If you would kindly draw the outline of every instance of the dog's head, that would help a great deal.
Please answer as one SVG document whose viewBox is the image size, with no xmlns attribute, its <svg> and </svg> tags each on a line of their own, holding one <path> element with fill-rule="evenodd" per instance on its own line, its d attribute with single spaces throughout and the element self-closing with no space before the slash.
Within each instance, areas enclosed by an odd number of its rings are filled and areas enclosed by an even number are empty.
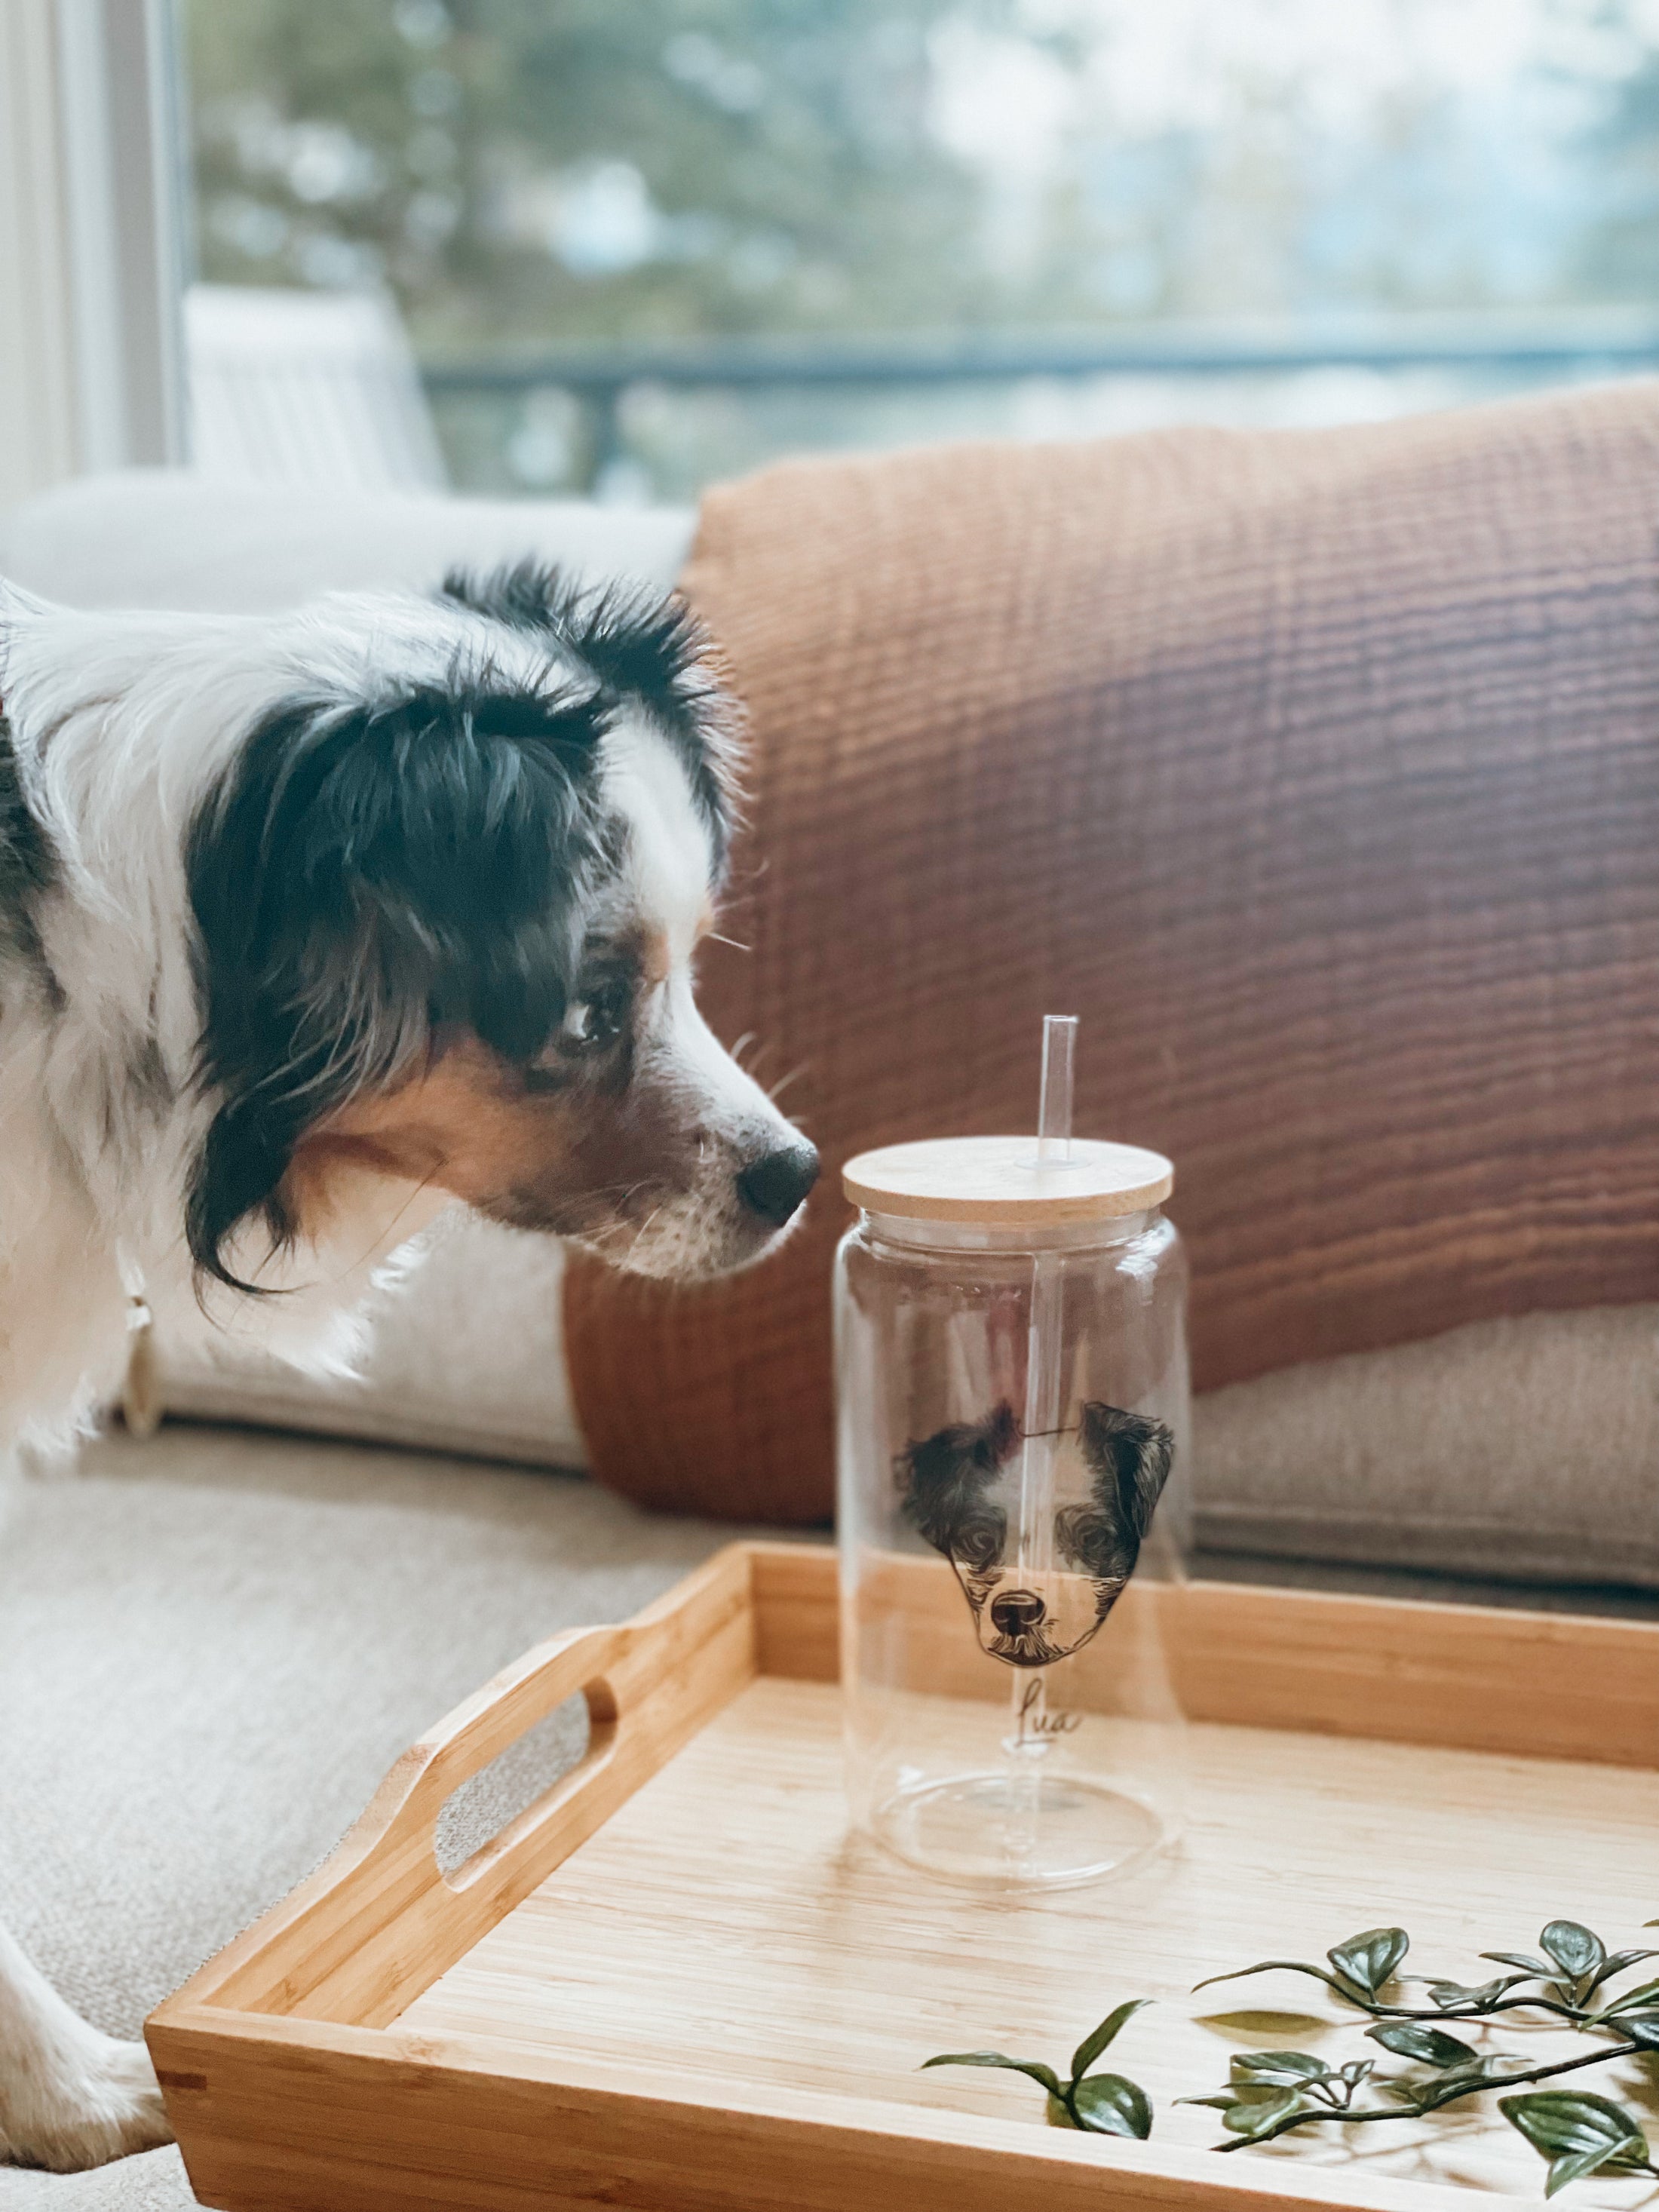
<svg viewBox="0 0 1659 2212">
<path fill-rule="evenodd" d="M 1133 1573 L 1170 1468 L 1174 1441 L 1169 1428 L 1152 1419 L 1097 1401 L 1084 1404 L 1075 1439 L 1086 1479 L 1083 1495 L 1056 1505 L 1049 1536 L 1057 1572 L 1021 1579 L 1016 1558 L 1021 1432 L 1012 1408 L 1005 1401 L 983 1422 L 947 1426 L 899 1455 L 894 1469 L 905 1515 L 924 1539 L 949 1559 L 968 1601 L 981 1650 L 1012 1666 L 1037 1668 L 1072 1655 L 1097 1632 Z"/>
<path fill-rule="evenodd" d="M 321 1238 L 345 1186 L 369 1176 L 456 1197 L 501 1222 L 570 1237 L 641 1273 L 690 1278 L 756 1258 L 794 1216 L 817 1175 L 816 1153 L 708 1030 L 692 997 L 693 957 L 713 925 L 732 824 L 732 705 L 708 672 L 697 630 L 678 602 L 577 591 L 529 562 L 481 580 L 454 574 L 437 598 L 342 596 L 271 619 L 93 617 L 20 628 L 5 685 L 21 776 L 94 896 L 100 837 L 141 897 L 155 897 L 119 853 L 118 798 L 155 878 L 177 877 L 196 1017 L 189 1088 L 210 1109 L 186 1190 L 187 1241 L 204 1276 L 244 1285 L 263 1248 Z M 150 1003 L 172 987 L 158 951 Z M 87 638 L 79 683 L 60 665 Z"/>
</svg>

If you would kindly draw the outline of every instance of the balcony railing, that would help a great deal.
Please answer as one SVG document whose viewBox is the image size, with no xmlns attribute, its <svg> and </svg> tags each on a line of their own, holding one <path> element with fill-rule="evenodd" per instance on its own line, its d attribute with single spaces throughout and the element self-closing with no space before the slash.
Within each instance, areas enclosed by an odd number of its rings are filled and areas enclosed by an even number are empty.
<svg viewBox="0 0 1659 2212">
<path fill-rule="evenodd" d="M 1659 367 L 1659 313 L 1610 309 L 1528 316 L 1394 314 L 1271 322 L 1173 320 L 1083 331 L 980 331 L 945 337 L 769 337 L 577 344 L 479 362 L 429 362 L 422 373 L 434 396 L 510 398 L 546 389 L 569 393 L 584 410 L 586 475 L 590 483 L 623 453 L 622 408 L 629 392 L 645 387 L 728 392 L 894 387 L 1156 375 L 1212 378 L 1347 367 L 1387 371 L 1436 368 L 1489 373 L 1499 380 L 1610 374 Z"/>
</svg>

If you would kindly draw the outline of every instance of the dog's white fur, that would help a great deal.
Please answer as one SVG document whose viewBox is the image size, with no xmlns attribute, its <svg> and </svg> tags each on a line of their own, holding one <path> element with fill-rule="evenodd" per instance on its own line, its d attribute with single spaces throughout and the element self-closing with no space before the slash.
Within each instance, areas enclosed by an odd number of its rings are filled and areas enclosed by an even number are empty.
<svg viewBox="0 0 1659 2212">
<path fill-rule="evenodd" d="M 301 1364 L 349 1364 L 357 1346 L 354 1304 L 447 1200 L 365 1173 L 332 1214 L 327 1239 L 271 1256 L 260 1237 L 235 1255 L 234 1272 L 289 1295 L 256 1301 L 213 1285 L 200 1304 L 182 1230 L 187 1181 L 216 1108 L 197 1076 L 201 1027 L 183 839 L 204 795 L 272 703 L 319 685 L 370 698 L 399 683 L 446 681 L 483 659 L 532 684 L 549 648 L 461 607 L 398 597 L 335 598 L 280 619 L 80 614 L 0 587 L 0 695 L 29 807 L 55 848 L 58 878 L 40 915 L 40 947 L 59 995 L 43 994 L 22 964 L 0 973 L 0 1457 L 23 1438 L 66 1442 L 122 1379 L 132 1299 L 141 1294 L 165 1332 L 234 1327 Z M 710 1142 L 710 1176 L 634 1231 L 633 1262 L 654 1273 L 692 1272 L 725 1235 L 731 1146 L 794 1133 L 703 1024 L 692 998 L 688 963 L 708 891 L 710 848 L 683 765 L 643 717 L 624 720 L 604 741 L 605 794 L 629 823 L 627 900 L 669 946 L 672 963 L 654 1012 L 654 1048 Z M 0 2156 L 51 2168 L 76 2169 L 167 2138 L 160 2098 L 143 2049 L 100 2035 L 64 2005 L 0 1928 Z M 134 1069 L 149 1066 L 155 1105 L 134 1110 Z"/>
</svg>

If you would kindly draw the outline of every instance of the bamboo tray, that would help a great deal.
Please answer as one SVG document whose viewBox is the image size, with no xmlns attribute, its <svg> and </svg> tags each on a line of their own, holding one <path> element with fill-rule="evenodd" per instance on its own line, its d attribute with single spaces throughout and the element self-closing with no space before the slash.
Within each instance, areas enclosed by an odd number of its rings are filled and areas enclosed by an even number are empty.
<svg viewBox="0 0 1659 2212">
<path fill-rule="evenodd" d="M 1298 1979 L 1247 1983 L 1190 1997 L 1199 1977 L 1271 1954 L 1312 1957 L 1360 1926 L 1398 1920 L 1434 1968 L 1467 1974 L 1483 1945 L 1528 1946 L 1545 1918 L 1570 1913 L 1626 1942 L 1659 1903 L 1659 1625 L 1206 1584 L 1125 1598 L 1170 1607 L 1180 1690 L 1195 1727 L 1194 1816 L 1180 1852 L 1124 1881 L 1024 1901 L 944 1887 L 847 1835 L 840 1783 L 834 1555 L 795 1546 L 735 1545 L 628 1625 L 573 1632 L 527 1655 L 403 1757 L 335 1857 L 157 2010 L 147 2035 L 197 2196 L 226 2212 L 544 2212 L 602 2204 L 632 2212 L 1082 2212 L 1082 2208 L 1345 2207 L 1443 2212 L 1541 2201 L 1542 2163 L 1495 2118 L 1435 2123 L 1431 2146 L 1390 2126 L 1218 2157 L 1216 2115 L 1172 2100 L 1221 2082 L 1231 2050 L 1283 2040 L 1208 2017 L 1255 2006 L 1310 2014 L 1296 2040 L 1347 2056 L 1370 2049 Z M 1127 2143 L 1046 2127 L 1039 2094 L 1020 2076 L 916 2069 L 937 2051 L 991 2046 L 1055 2059 L 1117 2001 L 1153 1996 L 1111 2053 L 1158 2108 L 1152 2141 Z M 574 1692 L 586 1695 L 591 1737 L 580 1765 L 452 1875 L 434 1856 L 437 1815 L 454 1790 Z M 1573 2202 L 1631 2203 L 1630 2185 L 1588 2184 Z M 1654 2107 L 1638 2075 L 1615 2087 Z"/>
</svg>

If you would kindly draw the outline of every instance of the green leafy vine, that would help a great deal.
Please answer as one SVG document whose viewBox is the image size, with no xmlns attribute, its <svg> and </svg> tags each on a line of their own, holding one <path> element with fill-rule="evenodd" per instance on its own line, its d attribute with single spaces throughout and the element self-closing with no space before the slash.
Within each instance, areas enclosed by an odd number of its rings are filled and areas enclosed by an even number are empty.
<svg viewBox="0 0 1659 2212">
<path fill-rule="evenodd" d="M 1367 1929 L 1330 1948 L 1326 1965 L 1276 1958 L 1200 1982 L 1198 1989 L 1269 1972 L 1297 1972 L 1319 1980 L 1345 2005 L 1369 2017 L 1366 2037 L 1382 2051 L 1409 2063 L 1410 2070 L 1381 2074 L 1376 2057 L 1356 2057 L 1337 2066 L 1304 2051 L 1261 2051 L 1235 2054 L 1223 2087 L 1177 2101 L 1218 2110 L 1228 2138 L 1215 2148 L 1232 2153 L 1306 2128 L 1420 2118 L 1470 2097 L 1494 2091 L 1527 2091 L 1499 2097 L 1498 2112 L 1547 2162 L 1545 2196 L 1595 2172 L 1659 2177 L 1643 2125 L 1626 2106 L 1591 2090 L 1537 2090 L 1535 2084 L 1619 2059 L 1659 2054 L 1659 1976 L 1614 1990 L 1611 1985 L 1659 1952 L 1638 1947 L 1610 1952 L 1596 1934 L 1575 1920 L 1556 1919 L 1541 1929 L 1538 1954 L 1492 1951 L 1480 1955 L 1508 1971 L 1478 1984 L 1401 1974 L 1411 1940 L 1398 1926 Z M 1120 2003 L 1075 2050 L 1066 2080 L 1045 2063 L 989 2051 L 941 2054 L 924 2063 L 1003 2068 L 1026 2075 L 1047 2092 L 1051 2118 L 1085 2131 L 1145 2139 L 1152 2132 L 1153 2106 L 1144 2091 L 1125 2075 L 1090 2070 L 1147 1999 Z M 1480 2050 L 1449 2031 L 1448 2023 L 1488 2022 L 1513 2014 L 1530 2014 L 1533 2026 L 1559 2025 L 1595 2039 L 1586 2051 L 1534 2064 L 1513 2053 Z M 1407 2001 L 1412 1984 L 1426 1990 L 1427 2005 Z"/>
</svg>

